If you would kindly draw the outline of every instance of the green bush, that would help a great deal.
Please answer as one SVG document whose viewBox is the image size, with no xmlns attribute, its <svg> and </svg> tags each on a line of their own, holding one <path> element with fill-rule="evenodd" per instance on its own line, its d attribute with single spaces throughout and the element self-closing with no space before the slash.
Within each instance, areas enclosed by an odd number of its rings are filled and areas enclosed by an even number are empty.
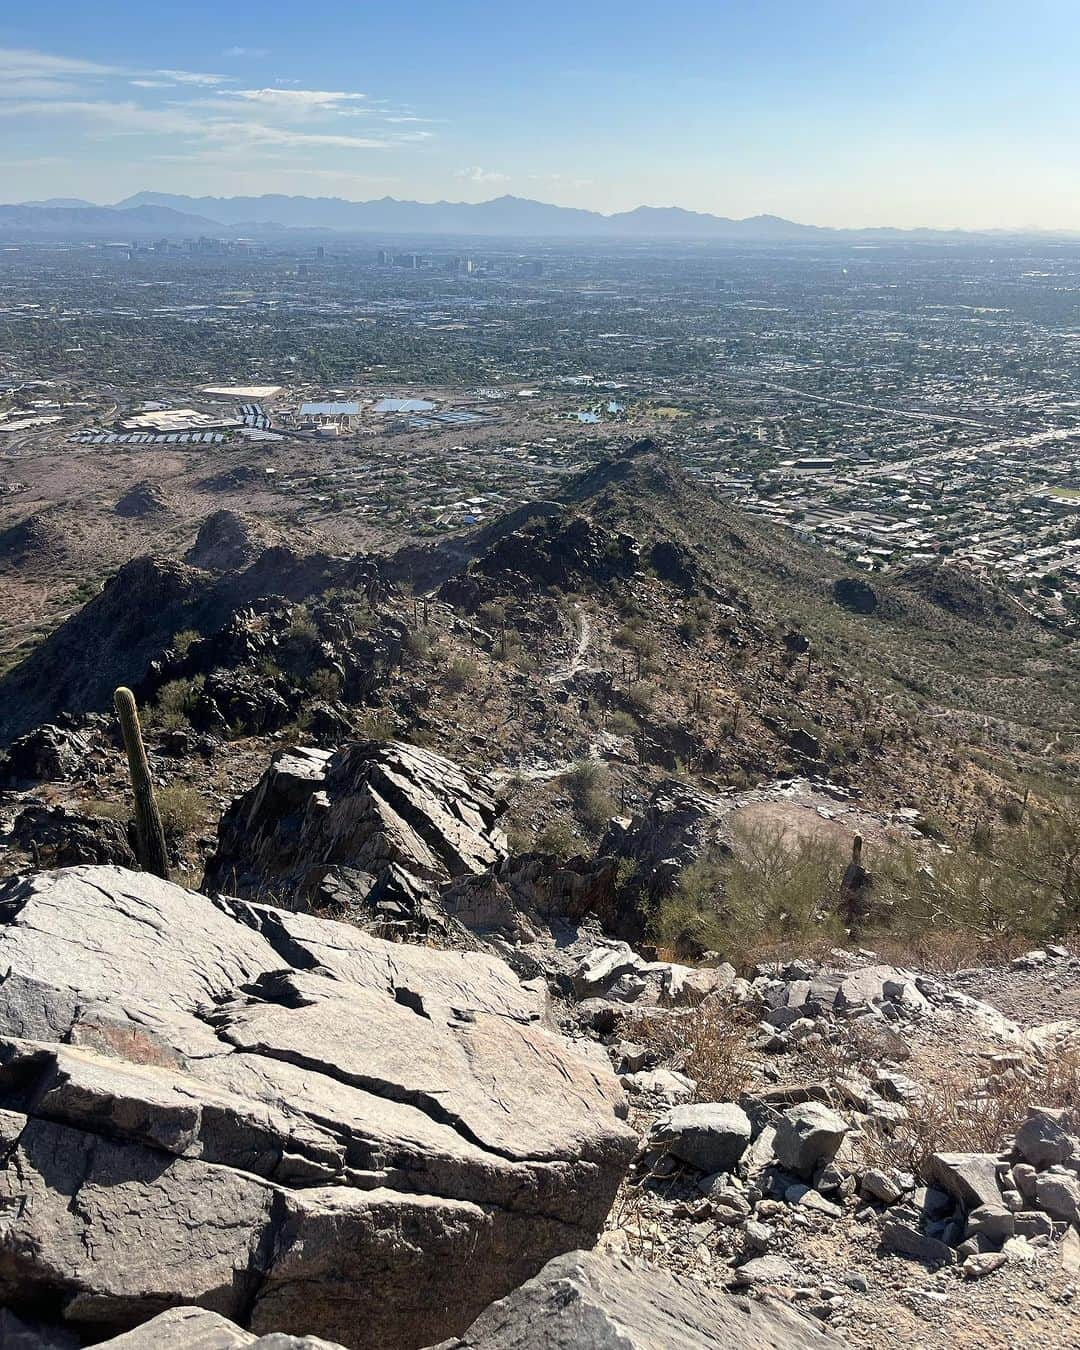
<svg viewBox="0 0 1080 1350">
<path fill-rule="evenodd" d="M 179 843 L 186 835 L 200 831 L 204 828 L 209 818 L 208 807 L 197 790 L 186 784 L 171 784 L 158 790 L 156 794 L 163 827 L 167 841 L 171 844 Z"/>
<path fill-rule="evenodd" d="M 168 730 L 176 730 L 188 725 L 191 711 L 204 682 L 204 677 L 200 675 L 190 679 L 182 679 L 166 682 L 158 692 L 155 705 L 151 712 L 148 720 L 151 726 L 155 726 Z"/>
<path fill-rule="evenodd" d="M 594 833 L 599 833 L 616 812 L 616 804 L 611 792 L 611 776 L 607 766 L 595 760 L 585 759 L 577 762 L 564 778 L 574 804 L 576 816 L 583 827 Z"/>
<path fill-rule="evenodd" d="M 535 851 L 553 856 L 561 860 L 565 860 L 576 855 L 582 851 L 583 843 L 569 823 L 561 819 L 557 819 L 548 823 L 536 834 L 533 845 Z"/>
</svg>

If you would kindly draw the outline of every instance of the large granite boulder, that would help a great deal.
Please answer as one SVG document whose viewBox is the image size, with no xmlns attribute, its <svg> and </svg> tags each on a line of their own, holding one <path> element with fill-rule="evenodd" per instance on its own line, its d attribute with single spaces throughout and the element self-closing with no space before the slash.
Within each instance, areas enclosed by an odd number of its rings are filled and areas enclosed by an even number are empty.
<svg viewBox="0 0 1080 1350">
<path fill-rule="evenodd" d="M 666 1274 L 639 1261 L 579 1250 L 554 1259 L 533 1279 L 485 1311 L 463 1336 L 443 1343 L 437 1350 L 709 1350 L 830 1350 L 841 1350 L 845 1343 L 778 1302 L 754 1303 Z"/>
<path fill-rule="evenodd" d="M 230 805 L 220 823 L 218 849 L 206 867 L 205 888 L 249 897 L 272 895 L 290 901 L 306 896 L 335 864 L 369 873 L 373 885 L 394 867 L 425 883 L 442 884 L 453 878 L 481 874 L 506 859 L 505 837 L 496 822 L 503 806 L 487 781 L 433 752 L 398 742 L 360 741 L 333 752 L 304 748 L 279 751 L 257 784 Z"/>
<path fill-rule="evenodd" d="M 546 1027 L 543 989 L 522 983 L 495 957 L 386 943 L 343 924 L 239 901 L 213 900 L 144 874 L 93 865 L 15 879 L 0 888 L 0 1258 L 0 1304 L 34 1317 L 44 1308 L 87 1339 L 119 1333 L 178 1305 L 202 1306 L 254 1331 L 317 1335 L 353 1347 L 415 1347 L 462 1331 L 483 1308 L 532 1275 L 553 1255 L 593 1242 L 636 1145 L 615 1080 Z"/>
</svg>

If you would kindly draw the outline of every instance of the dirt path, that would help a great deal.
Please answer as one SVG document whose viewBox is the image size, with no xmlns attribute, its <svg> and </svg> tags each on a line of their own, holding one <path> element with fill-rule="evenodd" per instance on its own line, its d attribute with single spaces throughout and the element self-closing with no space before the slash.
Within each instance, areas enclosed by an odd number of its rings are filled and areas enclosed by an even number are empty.
<svg viewBox="0 0 1080 1350">
<path fill-rule="evenodd" d="M 592 641 L 592 624 L 590 616 L 574 606 L 574 620 L 577 637 L 576 645 L 568 662 L 547 675 L 547 682 L 551 684 L 566 684 L 582 669 Z"/>
</svg>

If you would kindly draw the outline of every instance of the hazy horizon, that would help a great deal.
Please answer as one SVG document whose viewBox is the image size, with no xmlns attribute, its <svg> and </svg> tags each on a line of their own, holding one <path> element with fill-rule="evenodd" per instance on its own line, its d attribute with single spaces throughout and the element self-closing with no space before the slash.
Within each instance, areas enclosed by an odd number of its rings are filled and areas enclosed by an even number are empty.
<svg viewBox="0 0 1080 1350">
<path fill-rule="evenodd" d="M 1080 11 L 1064 0 L 1036 0 L 1022 8 L 1002 0 L 953 0 L 945 14 L 927 0 L 870 11 L 851 0 L 710 3 L 676 0 L 662 11 L 630 15 L 609 0 L 517 14 L 487 2 L 447 7 L 413 0 L 390 13 L 321 0 L 284 13 L 241 0 L 225 8 L 195 0 L 178 13 L 151 12 L 129 0 L 105 0 L 91 8 L 60 0 L 43 21 L 28 12 L 0 21 L 0 163 L 8 202 L 70 197 L 108 205 L 143 190 L 194 196 L 286 195 L 476 203 L 506 194 L 609 214 L 644 206 L 671 206 L 739 219 L 760 214 L 834 228 L 1080 230 L 1080 106 L 1073 90 L 1080 45 Z"/>
</svg>

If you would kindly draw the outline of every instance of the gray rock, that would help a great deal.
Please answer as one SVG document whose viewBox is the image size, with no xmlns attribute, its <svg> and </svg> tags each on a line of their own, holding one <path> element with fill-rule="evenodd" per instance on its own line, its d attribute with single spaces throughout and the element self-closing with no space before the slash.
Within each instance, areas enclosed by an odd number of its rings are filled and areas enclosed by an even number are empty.
<svg viewBox="0 0 1080 1350">
<path fill-rule="evenodd" d="M 778 1255 L 766 1255 L 753 1258 L 735 1269 L 732 1274 L 730 1282 L 732 1288 L 760 1287 L 765 1285 L 796 1286 L 803 1282 L 797 1269 L 785 1258 Z"/>
<path fill-rule="evenodd" d="M 629 1092 L 654 1096 L 667 1103 L 676 1104 L 688 1102 L 692 1099 L 696 1090 L 696 1085 L 692 1079 L 676 1071 L 660 1069 L 620 1075 L 620 1083 Z"/>
<path fill-rule="evenodd" d="M 1080 1179 L 1075 1174 L 1050 1172 L 1038 1176 L 1036 1180 L 1036 1199 L 1038 1206 L 1054 1218 L 1080 1226 Z"/>
<path fill-rule="evenodd" d="M 881 1233 L 881 1244 L 887 1250 L 913 1257 L 932 1266 L 950 1266 L 955 1264 L 956 1257 L 952 1248 L 945 1243 L 921 1232 L 912 1226 L 897 1219 L 889 1218 L 883 1226 Z"/>
<path fill-rule="evenodd" d="M 219 1314 L 200 1308 L 189 1306 L 171 1309 L 157 1316 L 133 1330 L 98 1344 L 98 1350 L 345 1350 L 341 1345 L 311 1336 L 296 1337 L 278 1333 L 257 1337 Z"/>
<path fill-rule="evenodd" d="M 680 1007 L 697 1006 L 707 997 L 724 993 L 731 987 L 736 975 L 734 967 L 726 963 L 715 967 L 689 967 L 671 963 L 661 974 L 660 1002 L 665 1006 Z"/>
<path fill-rule="evenodd" d="M 1030 1239 L 1040 1237 L 1052 1238 L 1054 1230 L 1053 1220 L 1049 1215 L 1038 1211 L 1023 1211 L 1014 1214 L 1014 1235 Z"/>
<path fill-rule="evenodd" d="M 769 1350 L 841 1350 L 842 1342 L 793 1311 L 775 1302 L 765 1304 L 739 1299 L 668 1274 L 629 1258 L 581 1252 L 554 1259 L 533 1279 L 482 1314 L 463 1336 L 445 1343 L 436 1350 L 733 1350 L 763 1347 Z"/>
<path fill-rule="evenodd" d="M 771 1226 L 753 1219 L 748 1219 L 743 1225 L 743 1232 L 747 1248 L 756 1252 L 766 1252 L 772 1243 L 775 1235 L 775 1229 Z"/>
<path fill-rule="evenodd" d="M 216 902 L 143 874 L 106 867 L 82 867 L 15 880 L 0 888 L 0 971 L 33 996 L 27 1010 L 0 996 L 0 1149 L 0 1301 L 16 1311 L 53 1307 L 78 1332 L 135 1325 L 178 1303 L 210 1308 L 254 1331 L 320 1335 L 359 1350 L 387 1344 L 417 1346 L 455 1332 L 558 1252 L 595 1240 L 637 1141 L 619 1120 L 622 1098 L 607 1067 L 586 1061 L 541 1024 L 543 997 L 493 957 L 386 943 L 345 925 L 240 902 Z"/>
<path fill-rule="evenodd" d="M 959 1200 L 968 1208 L 1001 1204 L 1001 1193 L 997 1178 L 998 1160 L 994 1155 L 974 1153 L 936 1153 L 929 1156 L 923 1168 L 926 1180 Z"/>
<path fill-rule="evenodd" d="M 1022 1160 L 1040 1170 L 1066 1161 L 1071 1157 L 1074 1145 L 1072 1138 L 1059 1122 L 1034 1108 L 1017 1131 L 1015 1142 L 1015 1147 Z"/>
<path fill-rule="evenodd" d="M 1000 1242 L 1013 1235 L 1015 1228 L 1015 1218 L 1013 1212 L 1001 1204 L 991 1204 L 978 1207 L 968 1213 L 965 1231 L 966 1238 L 981 1235 L 995 1242 Z"/>
<path fill-rule="evenodd" d="M 380 877 L 395 867 L 421 881 L 443 883 L 451 879 L 483 873 L 506 859 L 505 837 L 495 824 L 501 807 L 491 784 L 432 751 L 401 743 L 355 742 L 332 754 L 316 749 L 294 748 L 278 752 L 258 783 L 230 806 L 221 820 L 217 851 L 207 864 L 205 888 L 243 897 L 296 897 L 314 889 L 327 869 L 340 864 Z"/>
<path fill-rule="evenodd" d="M 866 1198 L 871 1199 L 887 1206 L 894 1204 L 900 1199 L 903 1193 L 900 1187 L 885 1173 L 876 1169 L 871 1169 L 862 1175 L 859 1188 L 862 1195 Z"/>
<path fill-rule="evenodd" d="M 1030 1164 L 1018 1163 L 1011 1168 L 1011 1177 L 1016 1191 L 1021 1194 L 1022 1198 L 1029 1203 L 1034 1202 L 1036 1187 L 1036 1170 Z"/>
<path fill-rule="evenodd" d="M 42 1324 L 35 1319 L 24 1320 L 7 1308 L 0 1307 L 0 1346 L 5 1350 L 80 1350 L 80 1338 L 70 1331 Z"/>
<path fill-rule="evenodd" d="M 986 1253 L 968 1255 L 961 1265 L 961 1274 L 966 1279 L 976 1279 L 984 1277 L 1007 1264 L 1009 1257 L 1005 1252 L 986 1252 Z"/>
<path fill-rule="evenodd" d="M 1015 1236 L 1006 1240 L 1002 1249 L 1002 1253 L 1009 1261 L 1024 1265 L 1029 1265 L 1036 1261 L 1038 1256 L 1038 1249 L 1030 1244 L 1027 1239 Z"/>
<path fill-rule="evenodd" d="M 809 1177 L 820 1167 L 832 1160 L 848 1130 L 847 1122 L 830 1108 L 815 1102 L 806 1102 L 789 1108 L 782 1113 L 777 1123 L 773 1147 L 777 1159 L 782 1167 L 801 1176 Z"/>
<path fill-rule="evenodd" d="M 645 1046 L 631 1042 L 623 1042 L 614 1047 L 613 1056 L 619 1067 L 619 1072 L 623 1074 L 633 1074 L 645 1069 L 653 1053 Z"/>
<path fill-rule="evenodd" d="M 736 1103 L 707 1103 L 678 1106 L 656 1121 L 649 1133 L 650 1143 L 663 1145 L 674 1157 L 704 1172 L 729 1172 L 735 1167 L 750 1141 L 751 1125 L 746 1113 Z"/>
</svg>

